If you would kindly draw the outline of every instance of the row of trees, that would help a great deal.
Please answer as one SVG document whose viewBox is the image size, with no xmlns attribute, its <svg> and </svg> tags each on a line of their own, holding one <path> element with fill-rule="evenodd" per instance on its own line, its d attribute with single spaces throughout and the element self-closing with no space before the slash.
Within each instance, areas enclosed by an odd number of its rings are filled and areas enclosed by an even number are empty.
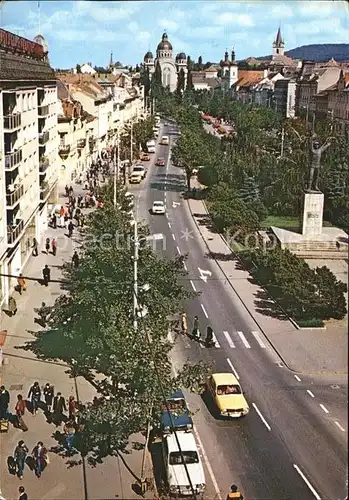
<svg viewBox="0 0 349 500">
<path fill-rule="evenodd" d="M 173 163 L 186 171 L 189 191 L 191 177 L 193 169 L 203 165 L 198 174 L 199 182 L 207 187 L 206 192 L 208 208 L 216 227 L 245 248 L 242 255 L 255 277 L 266 287 L 289 314 L 299 320 L 317 322 L 330 318 L 343 318 L 346 313 L 344 293 L 346 288 L 326 267 L 312 271 L 303 259 L 299 259 L 287 251 L 269 248 L 267 252 L 256 249 L 260 242 L 257 232 L 268 214 L 300 217 L 304 190 L 309 170 L 309 147 L 312 131 L 305 122 L 299 119 L 286 121 L 272 109 L 247 106 L 232 101 L 220 92 L 185 92 L 182 97 L 163 90 L 157 93 L 157 106 L 164 115 L 173 117 L 180 126 L 180 135 L 172 152 Z M 348 205 L 349 198 L 348 177 L 349 152 L 346 144 L 338 137 L 328 151 L 323 163 L 321 186 L 325 194 L 327 218 L 340 226 L 347 229 L 349 220 Z M 205 131 L 199 111 L 208 113 L 229 123 L 233 128 L 232 133 L 220 139 Z M 316 131 L 322 143 L 331 133 L 331 123 L 317 123 Z"/>
<path fill-rule="evenodd" d="M 147 315 L 139 320 L 139 328 L 135 330 L 133 324 L 133 229 L 129 213 L 131 209 L 122 186 L 117 186 L 117 207 L 113 206 L 113 187 L 112 183 L 102 188 L 100 195 L 105 204 L 87 217 L 78 269 L 66 264 L 63 269 L 62 293 L 56 300 L 49 313 L 50 321 L 28 347 L 41 359 L 67 362 L 71 376 L 82 377 L 96 389 L 98 398 L 86 403 L 81 410 L 85 423 L 82 448 L 83 453 L 101 457 L 114 454 L 124 449 L 131 434 L 145 429 L 148 422 L 155 422 L 163 399 L 180 386 L 197 391 L 207 373 L 208 367 L 200 363 L 196 365 L 185 365 L 176 377 L 172 375 L 169 354 L 171 345 L 167 339 L 168 327 L 168 317 L 182 310 L 184 300 L 192 296 L 182 284 L 186 274 L 180 259 L 168 260 L 157 256 L 149 246 L 142 244 L 139 251 L 138 278 L 140 285 L 149 284 L 149 289 L 143 299 L 139 296 L 140 304 L 146 305 Z M 143 244 L 148 234 L 147 225 L 141 225 L 139 229 L 139 236 Z"/>
</svg>

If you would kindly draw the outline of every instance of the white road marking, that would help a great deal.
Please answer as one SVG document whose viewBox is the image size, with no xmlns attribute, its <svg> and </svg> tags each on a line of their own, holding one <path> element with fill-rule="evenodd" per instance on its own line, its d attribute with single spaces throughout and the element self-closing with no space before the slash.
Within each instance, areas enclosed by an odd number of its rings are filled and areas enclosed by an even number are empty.
<svg viewBox="0 0 349 500">
<path fill-rule="evenodd" d="M 168 224 L 169 228 L 171 228 L 171 223 L 169 221 Z"/>
<path fill-rule="evenodd" d="M 206 318 L 208 318 L 208 315 L 203 305 L 204 304 L 200 304 L 203 312 Z"/>
<path fill-rule="evenodd" d="M 200 277 L 206 284 L 207 282 L 207 278 L 208 280 L 207 276 L 211 276 L 212 275 L 211 271 L 207 270 L 202 270 L 202 269 L 198 267 L 199 273 L 200 273 Z"/>
<path fill-rule="evenodd" d="M 212 334 L 212 338 L 216 348 L 220 348 L 220 345 L 214 333 Z"/>
<path fill-rule="evenodd" d="M 190 280 L 191 285 L 194 291 L 196 292 L 197 291 L 195 286 L 192 280 Z"/>
<path fill-rule="evenodd" d="M 330 413 L 328 409 L 322 404 L 319 404 L 319 405 L 326 414 Z"/>
<path fill-rule="evenodd" d="M 180 256 L 181 252 L 181 251 L 179 247 L 177 245 L 176 249 L 177 247 L 177 251 Z"/>
<path fill-rule="evenodd" d="M 260 333 L 256 331 L 252 331 L 253 336 L 254 336 L 261 348 L 266 348 L 266 347 L 261 338 L 259 334 Z"/>
<path fill-rule="evenodd" d="M 307 390 L 307 393 L 313 398 L 315 398 L 315 395 L 311 392 L 313 391 Z"/>
<path fill-rule="evenodd" d="M 211 478 L 212 483 L 215 490 L 216 494 L 215 498 L 218 500 L 222 500 L 222 498 L 218 484 L 213 472 L 211 465 L 204 448 L 200 437 L 195 427 L 193 430 L 199 446 L 201 450 L 204 461 L 209 474 Z"/>
<path fill-rule="evenodd" d="M 229 358 L 227 358 L 227 362 L 232 370 L 237 380 L 241 379 L 240 378 L 237 372 Z"/>
<path fill-rule="evenodd" d="M 338 421 L 336 421 L 334 422 L 337 427 L 343 432 L 345 432 L 345 430 Z"/>
<path fill-rule="evenodd" d="M 187 271 L 187 267 L 185 262 L 183 262 L 183 266 L 185 270 L 186 271 Z"/>
<path fill-rule="evenodd" d="M 172 232 L 172 237 L 175 242 L 175 236 Z"/>
<path fill-rule="evenodd" d="M 257 413 L 268 430 L 271 431 L 271 427 L 270 426 L 265 419 L 255 403 L 252 403 L 252 404 L 255 409 Z"/>
<path fill-rule="evenodd" d="M 237 332 L 246 348 L 250 348 L 250 345 L 244 335 L 241 331 L 239 331 Z"/>
<path fill-rule="evenodd" d="M 228 332 L 227 331 L 223 331 L 223 333 L 228 343 L 229 347 L 234 348 L 235 348 L 235 346 Z"/>
<path fill-rule="evenodd" d="M 295 377 L 297 381 L 301 382 L 301 380 L 298 375 L 294 375 L 294 377 Z"/>
<path fill-rule="evenodd" d="M 320 496 L 303 473 L 300 469 L 296 464 L 293 464 L 294 467 L 298 473 L 302 478 L 314 496 L 317 500 L 321 500 L 321 498 Z"/>
</svg>

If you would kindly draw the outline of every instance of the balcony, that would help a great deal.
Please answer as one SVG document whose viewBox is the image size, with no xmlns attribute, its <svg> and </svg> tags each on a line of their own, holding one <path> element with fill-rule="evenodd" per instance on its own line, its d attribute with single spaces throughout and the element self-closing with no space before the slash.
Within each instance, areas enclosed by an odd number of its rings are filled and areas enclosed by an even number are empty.
<svg viewBox="0 0 349 500">
<path fill-rule="evenodd" d="M 81 149 L 80 150 L 85 148 L 86 143 L 86 139 L 79 139 L 77 142 L 77 149 Z"/>
<path fill-rule="evenodd" d="M 55 183 L 48 184 L 48 183 L 44 181 L 41 185 L 40 188 L 40 199 L 41 201 L 45 201 L 48 196 L 51 192 L 53 188 Z"/>
<path fill-rule="evenodd" d="M 5 157 L 5 170 L 11 171 L 12 170 L 18 166 L 18 165 L 22 160 L 22 150 L 19 150 L 12 153 L 6 154 Z"/>
<path fill-rule="evenodd" d="M 16 219 L 13 223 L 7 226 L 7 240 L 9 245 L 14 245 L 20 236 L 23 231 L 24 225 L 24 221 L 19 219 Z"/>
<path fill-rule="evenodd" d="M 38 106 L 38 116 L 42 118 L 47 117 L 49 114 L 49 106 L 47 105 L 45 106 Z"/>
<path fill-rule="evenodd" d="M 19 185 L 15 187 L 15 189 L 10 193 L 6 193 L 6 198 L 7 208 L 13 208 L 20 200 L 24 193 L 24 189 L 23 185 Z"/>
<path fill-rule="evenodd" d="M 40 173 L 44 173 L 46 171 L 50 164 L 49 161 L 49 159 L 45 157 L 41 157 L 39 160 L 39 171 Z"/>
<path fill-rule="evenodd" d="M 70 145 L 60 145 L 59 148 L 59 154 L 62 159 L 66 159 L 69 155 L 70 151 Z"/>
<path fill-rule="evenodd" d="M 49 132 L 47 131 L 45 132 L 39 133 L 39 144 L 41 145 L 45 145 L 49 140 Z"/>
<path fill-rule="evenodd" d="M 15 113 L 5 116 L 4 116 L 3 120 L 4 126 L 4 130 L 8 132 L 9 131 L 13 131 L 21 127 L 21 114 L 19 113 Z"/>
</svg>

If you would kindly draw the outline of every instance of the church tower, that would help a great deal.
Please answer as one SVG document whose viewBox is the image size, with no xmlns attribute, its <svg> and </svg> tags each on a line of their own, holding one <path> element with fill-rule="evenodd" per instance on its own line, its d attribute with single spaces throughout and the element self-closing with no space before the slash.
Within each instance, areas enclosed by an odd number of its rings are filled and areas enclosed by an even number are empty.
<svg viewBox="0 0 349 500">
<path fill-rule="evenodd" d="M 279 27 L 276 37 L 275 41 L 273 43 L 273 60 L 276 56 L 280 55 L 284 56 L 284 50 L 285 44 L 281 34 L 281 28 Z"/>
<path fill-rule="evenodd" d="M 237 82 L 238 78 L 238 66 L 235 57 L 235 52 L 234 47 L 231 53 L 231 62 L 229 70 L 229 88 L 230 88 Z"/>
</svg>

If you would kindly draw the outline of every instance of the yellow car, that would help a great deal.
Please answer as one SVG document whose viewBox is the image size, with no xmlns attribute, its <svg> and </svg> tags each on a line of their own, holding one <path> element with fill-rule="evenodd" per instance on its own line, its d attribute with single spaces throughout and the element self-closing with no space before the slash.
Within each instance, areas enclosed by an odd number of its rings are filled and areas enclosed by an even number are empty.
<svg viewBox="0 0 349 500">
<path fill-rule="evenodd" d="M 140 156 L 140 160 L 143 161 L 150 161 L 150 156 L 146 153 L 142 153 Z"/>
<path fill-rule="evenodd" d="M 244 417 L 249 411 L 249 406 L 244 396 L 240 385 L 235 376 L 231 373 L 214 373 L 209 377 L 207 384 L 207 388 L 211 395 L 216 405 L 220 415 L 224 417 L 230 417 L 235 418 Z"/>
</svg>

